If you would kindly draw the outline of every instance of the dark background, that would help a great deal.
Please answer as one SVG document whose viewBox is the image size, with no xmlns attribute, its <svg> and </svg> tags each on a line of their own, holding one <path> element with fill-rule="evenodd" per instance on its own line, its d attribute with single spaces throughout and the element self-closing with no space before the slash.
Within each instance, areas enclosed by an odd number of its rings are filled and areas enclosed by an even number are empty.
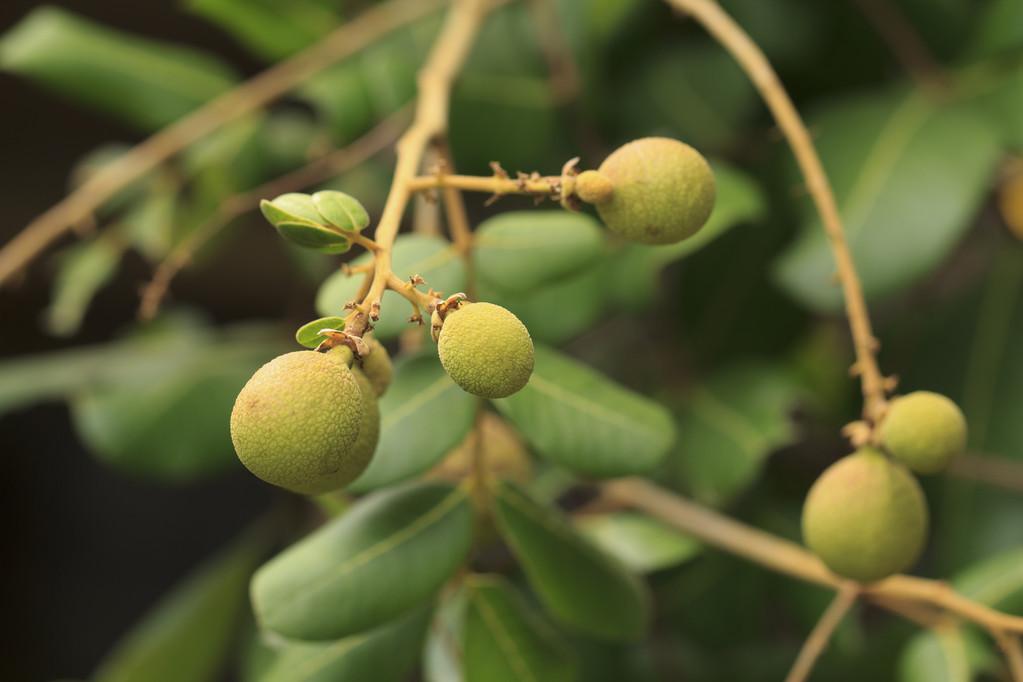
<svg viewBox="0 0 1023 682">
<path fill-rule="evenodd" d="M 179 578 L 232 537 L 264 508 L 271 493 L 243 472 L 181 488 L 128 478 L 90 457 L 75 437 L 64 404 L 49 404 L 0 416 L 0 525 L 6 546 L 0 601 L 5 655 L 0 658 L 0 679 L 15 681 L 87 676 L 110 646 Z M 84 109 L 7 74 L 0 73 L 4 104 L 0 111 L 0 147 L 5 161 L 0 188 L 0 243 L 6 242 L 30 220 L 64 196 L 69 170 L 77 159 L 106 140 L 137 142 L 141 136 L 110 118 Z M 105 289 L 89 312 L 82 331 L 73 340 L 58 340 L 43 334 L 38 320 L 48 298 L 51 274 L 44 262 L 35 266 L 16 287 L 0 290 L 0 358 L 106 339 L 131 320 L 137 303 L 136 288 L 146 275 L 142 262 L 130 260 L 115 283 Z M 244 74 L 258 68 L 226 36 L 169 1 L 76 0 L 55 3 L 119 29 L 207 48 L 229 60 Z M 215 296 L 204 298 L 203 309 L 217 319 L 226 320 L 284 308 L 300 294 L 282 287 L 272 268 L 287 266 L 271 240 L 256 241 L 251 259 L 263 252 L 270 276 L 255 278 L 240 301 L 236 293 L 230 306 Z M 0 2 L 0 32 L 5 31 L 39 3 L 21 0 Z M 207 269 L 183 278 L 179 295 L 212 289 L 218 276 Z"/>
</svg>

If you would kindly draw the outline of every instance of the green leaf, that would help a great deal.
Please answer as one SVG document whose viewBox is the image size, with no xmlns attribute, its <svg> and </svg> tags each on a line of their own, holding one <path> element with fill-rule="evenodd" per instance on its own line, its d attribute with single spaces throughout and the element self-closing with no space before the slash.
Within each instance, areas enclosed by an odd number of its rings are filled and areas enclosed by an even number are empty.
<svg viewBox="0 0 1023 682">
<path fill-rule="evenodd" d="M 362 492 L 379 488 L 410 478 L 429 469 L 460 443 L 472 427 L 477 407 L 477 399 L 458 388 L 444 371 L 436 357 L 430 354 L 400 359 L 396 364 L 393 383 L 380 401 L 381 421 L 381 436 L 376 452 L 368 468 L 350 487 L 353 491 Z"/>
<path fill-rule="evenodd" d="M 984 120 L 965 108 L 934 102 L 921 93 L 896 96 L 872 96 L 844 102 L 810 120 L 825 169 L 831 178 L 853 256 L 867 297 L 873 300 L 901 291 L 938 267 L 968 227 L 983 198 L 1000 151 L 999 140 Z M 807 201 L 803 233 L 777 261 L 775 274 L 780 284 L 796 299 L 815 310 L 837 311 L 842 304 L 841 291 L 833 282 L 834 263 L 825 233 Z"/>
<path fill-rule="evenodd" d="M 427 286 L 448 295 L 461 291 L 465 286 L 465 269 L 462 259 L 452 245 L 440 237 L 418 234 L 400 235 L 395 241 L 392 257 L 392 269 L 400 278 L 408 282 L 408 277 L 418 274 L 426 280 Z M 354 298 L 361 284 L 363 275 L 349 275 L 343 272 L 337 272 L 325 280 L 318 293 L 316 303 L 317 310 L 323 315 L 335 314 Z M 375 336 L 381 340 L 387 340 L 395 337 L 409 327 L 410 306 L 400 295 L 389 290 L 382 298 L 380 319 L 375 325 Z M 369 264 L 372 259 L 372 254 L 364 254 L 352 262 L 353 267 Z"/>
<path fill-rule="evenodd" d="M 351 243 L 348 238 L 332 230 L 317 226 L 313 226 L 305 223 L 293 223 L 283 222 L 275 225 L 278 232 L 285 240 L 302 247 L 316 250 L 328 254 L 338 254 L 347 252 L 351 247 Z"/>
<path fill-rule="evenodd" d="M 336 639 L 374 628 L 429 600 L 465 558 L 471 544 L 472 516 L 466 489 L 437 484 L 417 484 L 391 489 L 360 500 L 348 513 L 328 523 L 263 566 L 252 581 L 252 600 L 257 617 L 264 628 L 288 638 L 311 640 Z"/>
<path fill-rule="evenodd" d="M 990 667 L 992 655 L 988 646 L 974 634 L 962 627 L 950 625 L 934 629 L 924 630 L 915 635 L 904 648 L 898 667 L 898 682 L 972 682 L 979 670 Z"/>
<path fill-rule="evenodd" d="M 594 370 L 551 349 L 537 345 L 534 373 L 525 388 L 513 396 L 493 402 L 539 453 L 554 462 L 589 476 L 610 477 L 647 472 L 656 466 L 668 452 L 676 438 L 673 420 L 666 409 L 642 396 L 619 386 Z"/>
<path fill-rule="evenodd" d="M 973 600 L 994 608 L 1011 613 L 1023 614 L 1023 546 L 978 561 L 957 575 L 952 582 L 953 587 L 961 594 Z"/>
<path fill-rule="evenodd" d="M 646 630 L 649 618 L 649 597 L 643 584 L 620 564 L 581 536 L 557 510 L 540 505 L 514 484 L 504 481 L 496 488 L 494 512 L 501 534 L 516 555 L 531 585 L 548 611 L 560 622 L 583 633 L 604 639 L 631 640 L 641 638 Z"/>
<path fill-rule="evenodd" d="M 359 232 L 369 225 L 370 219 L 368 214 L 360 202 L 353 197 L 342 192 L 331 190 L 317 192 L 311 196 L 319 215 L 329 223 L 345 231 L 352 231 Z"/>
<path fill-rule="evenodd" d="M 218 679 L 232 644 L 246 604 L 248 581 L 265 549 L 265 541 L 253 530 L 230 548 L 201 568 L 160 601 L 131 632 L 125 636 L 101 663 L 91 679 L 95 682 L 177 682 L 184 680 L 203 682 Z"/>
<path fill-rule="evenodd" d="M 683 435 L 670 461 L 670 468 L 681 487 L 698 500 L 716 506 L 725 504 L 756 480 L 768 455 L 780 447 L 793 441 L 795 434 L 790 414 L 801 395 L 801 388 L 783 367 L 747 364 L 730 367 L 714 375 L 708 382 L 693 389 L 681 409 L 679 430 Z"/>
<path fill-rule="evenodd" d="M 525 601 L 503 577 L 475 575 L 466 579 L 467 610 L 464 634 L 464 672 L 466 682 L 568 682 L 577 679 L 577 670 L 572 651 L 560 637 Z"/>
<path fill-rule="evenodd" d="M 320 334 L 323 329 L 340 330 L 344 329 L 344 318 L 335 316 L 330 316 L 311 321 L 302 326 L 296 331 L 295 338 L 300 345 L 314 349 L 327 338 Z"/>
<path fill-rule="evenodd" d="M 273 357 L 280 346 L 275 343 L 269 346 L 193 348 L 190 356 L 179 363 L 168 363 L 165 373 L 147 378 L 130 378 L 122 382 L 92 386 L 75 395 L 71 403 L 72 418 L 77 432 L 93 453 L 107 463 L 126 472 L 174 480 L 185 480 L 218 472 L 237 464 L 229 432 L 230 414 L 239 391 L 259 366 Z"/>
<path fill-rule="evenodd" d="M 190 48 L 144 39 L 105 27 L 58 8 L 38 7 L 0 39 L 0 69 L 35 80 L 46 87 L 146 129 L 155 129 L 175 121 L 205 102 L 229 89 L 235 82 L 234 74 L 218 60 Z"/>
<path fill-rule="evenodd" d="M 339 22 L 339 17 L 321 3 L 314 0 L 290 0 L 284 3 L 273 0 L 187 0 L 186 7 L 191 11 L 220 26 L 230 33 L 243 45 L 257 55 L 272 61 L 282 59 L 315 42 L 322 37 Z"/>
<path fill-rule="evenodd" d="M 622 307 L 643 306 L 655 298 L 662 269 L 697 252 L 738 224 L 758 219 L 765 212 L 765 201 L 760 189 L 749 176 L 729 166 L 714 161 L 713 167 L 717 188 L 717 196 L 714 209 L 706 225 L 692 237 L 672 245 L 654 246 L 627 244 L 614 254 L 605 277 L 605 286 L 610 298 L 615 305 Z"/>
<path fill-rule="evenodd" d="M 576 519 L 576 526 L 586 537 L 632 570 L 639 573 L 649 573 L 680 564 L 698 554 L 702 547 L 698 541 L 653 518 L 630 512 L 615 512 L 617 513 L 585 515 Z"/>
<path fill-rule="evenodd" d="M 306 224 L 310 226 L 322 226 L 323 220 L 311 195 L 300 193 L 287 193 L 270 200 L 261 200 L 260 209 L 268 221 L 275 227 L 282 223 L 297 224 Z"/>
<path fill-rule="evenodd" d="M 1023 65 L 1018 64 L 1004 68 L 987 76 L 987 82 L 982 86 L 983 90 L 976 98 L 977 109 L 987 115 L 994 129 L 1000 133 L 1005 146 L 1018 151 L 1023 149 Z"/>
<path fill-rule="evenodd" d="M 112 240 L 99 238 L 70 247 L 60 255 L 60 270 L 55 281 L 51 304 L 46 313 L 46 326 L 51 333 L 61 336 L 69 336 L 77 331 L 88 307 L 96 292 L 111 280 L 115 274 L 124 248 Z"/>
<path fill-rule="evenodd" d="M 258 678 L 258 682 L 333 682 L 341 680 L 371 680 L 375 682 L 400 682 L 406 679 L 417 661 L 430 619 L 430 607 L 422 607 L 393 622 L 369 631 L 332 642 L 287 642 L 280 648 L 266 673 Z"/>
<path fill-rule="evenodd" d="M 602 234 L 595 220 L 584 214 L 553 210 L 555 211 L 518 211 L 504 213 L 483 222 L 476 231 L 474 256 L 480 278 L 507 292 L 529 291 L 577 272 L 600 255 L 603 244 Z"/>
<path fill-rule="evenodd" d="M 723 149 L 733 142 L 736 132 L 744 127 L 758 103 L 756 91 L 734 59 L 717 45 L 708 43 L 698 44 L 688 41 L 658 51 L 632 68 L 622 71 L 623 82 L 618 85 L 625 114 L 632 129 L 648 131 L 684 140 L 703 151 Z"/>
<path fill-rule="evenodd" d="M 479 299 L 502 305 L 514 313 L 525 325 L 534 341 L 553 344 L 563 343 L 591 327 L 601 318 L 607 303 L 605 295 L 607 269 L 602 259 L 565 279 L 526 293 L 513 293 L 494 288 L 485 282 L 478 282 L 477 289 Z"/>
</svg>

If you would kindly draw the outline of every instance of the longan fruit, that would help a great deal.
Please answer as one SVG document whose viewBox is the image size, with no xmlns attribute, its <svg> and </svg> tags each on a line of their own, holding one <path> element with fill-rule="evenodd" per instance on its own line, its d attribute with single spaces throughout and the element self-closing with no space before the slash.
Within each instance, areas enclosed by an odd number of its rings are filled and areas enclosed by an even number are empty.
<svg viewBox="0 0 1023 682">
<path fill-rule="evenodd" d="M 466 392 L 485 398 L 502 398 L 519 391 L 529 381 L 534 365 L 534 348 L 528 330 L 513 313 L 498 305 L 482 302 L 466 303 L 445 317 L 438 340 L 438 354 L 445 371 Z"/>
<path fill-rule="evenodd" d="M 967 424 L 963 413 L 953 401 L 942 395 L 926 391 L 918 391 L 894 399 L 880 426 L 880 441 L 883 448 L 894 458 L 918 473 L 927 474 L 937 473 L 945 469 L 952 458 L 965 452 L 967 438 Z"/>
</svg>

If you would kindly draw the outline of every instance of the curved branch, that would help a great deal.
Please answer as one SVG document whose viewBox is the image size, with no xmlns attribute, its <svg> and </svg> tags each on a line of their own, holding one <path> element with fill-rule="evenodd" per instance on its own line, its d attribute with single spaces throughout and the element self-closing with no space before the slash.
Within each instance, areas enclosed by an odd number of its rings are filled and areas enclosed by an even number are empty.
<svg viewBox="0 0 1023 682">
<path fill-rule="evenodd" d="M 855 371 L 860 376 L 864 401 L 864 416 L 872 425 L 882 416 L 886 406 L 886 383 L 876 361 L 877 341 L 874 336 L 861 285 L 846 239 L 840 214 L 830 185 L 808 131 L 794 105 L 764 54 L 739 25 L 714 0 L 665 0 L 672 6 L 690 14 L 722 45 L 730 52 L 757 88 L 791 147 L 822 221 L 837 265 L 837 274 L 843 290 L 845 305 L 856 353 Z"/>
<path fill-rule="evenodd" d="M 816 662 L 827 646 L 837 628 L 845 616 L 855 603 L 859 593 L 859 587 L 854 583 L 847 582 L 840 587 L 836 595 L 823 614 L 802 647 L 792 668 L 786 678 L 784 682 L 803 682 L 808 679 Z"/>
<path fill-rule="evenodd" d="M 837 590 L 848 583 L 827 569 L 817 557 L 799 545 L 741 523 L 674 494 L 642 479 L 620 479 L 604 483 L 603 492 L 613 500 L 649 514 L 680 530 L 719 548 L 775 571 Z M 957 593 L 947 583 L 906 575 L 895 575 L 878 582 L 861 586 L 862 594 L 869 598 L 877 596 L 882 606 L 892 600 L 926 604 L 982 626 L 992 633 L 1023 633 L 1023 618 L 997 611 Z"/>
<path fill-rule="evenodd" d="M 440 0 L 391 0 L 370 9 L 343 25 L 309 48 L 263 72 L 153 135 L 102 170 L 64 199 L 36 218 L 0 250 L 0 286 L 74 225 L 91 214 L 128 183 L 227 123 L 256 110 L 286 93 L 298 84 L 327 67 L 367 47 L 380 37 L 439 9 L 444 3 Z"/>
</svg>

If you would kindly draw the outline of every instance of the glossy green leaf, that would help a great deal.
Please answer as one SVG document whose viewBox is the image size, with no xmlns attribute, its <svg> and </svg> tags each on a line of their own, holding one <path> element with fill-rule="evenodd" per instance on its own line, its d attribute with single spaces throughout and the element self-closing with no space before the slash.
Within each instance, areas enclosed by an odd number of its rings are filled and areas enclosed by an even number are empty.
<svg viewBox="0 0 1023 682">
<path fill-rule="evenodd" d="M 299 344 L 308 348 L 315 348 L 327 338 L 320 333 L 323 329 L 342 330 L 345 324 L 344 318 L 336 316 L 329 316 L 314 320 L 303 325 L 296 331 L 295 338 Z"/>
<path fill-rule="evenodd" d="M 654 246 L 628 243 L 612 256 L 605 278 L 605 286 L 610 298 L 616 305 L 624 307 L 641 306 L 652 300 L 656 295 L 660 273 L 662 269 L 697 252 L 736 225 L 759 218 L 765 211 L 764 197 L 755 183 L 749 176 L 727 165 L 714 162 L 713 167 L 717 188 L 717 196 L 714 209 L 706 225 L 692 237 L 672 245 Z"/>
<path fill-rule="evenodd" d="M 115 274 L 123 249 L 119 244 L 109 239 L 94 239 L 71 247 L 59 257 L 60 270 L 55 281 L 51 304 L 46 313 L 46 324 L 49 331 L 56 335 L 65 336 L 73 334 L 78 330 L 86 311 L 96 292 L 111 280 Z"/>
<path fill-rule="evenodd" d="M 852 253 L 867 297 L 874 300 L 902 290 L 939 266 L 965 231 L 985 194 L 1000 151 L 999 139 L 982 118 L 968 109 L 937 103 L 918 92 L 896 96 L 873 96 L 844 101 L 810 120 L 824 165 L 833 185 Z M 803 304 L 818 310 L 838 311 L 842 303 L 841 292 L 832 279 L 835 267 L 825 234 L 807 198 L 803 235 L 780 257 L 775 274 L 781 285 Z"/>
<path fill-rule="evenodd" d="M 342 192 L 331 190 L 317 192 L 312 195 L 312 200 L 320 216 L 329 223 L 342 230 L 359 232 L 369 225 L 370 219 L 368 214 L 360 202 L 353 197 Z"/>
<path fill-rule="evenodd" d="M 247 602 L 247 586 L 250 577 L 265 549 L 265 542 L 254 530 L 192 575 L 161 600 L 117 645 L 101 663 L 91 679 L 95 682 L 178 682 L 182 680 L 204 682 L 218 679 L 228 655 Z"/>
<path fill-rule="evenodd" d="M 664 407 L 618 385 L 594 370 L 549 348 L 537 345 L 534 373 L 525 388 L 510 397 L 495 401 L 497 408 L 516 426 L 531 445 L 543 456 L 554 462 L 589 476 L 612 477 L 646 472 L 656 466 L 668 452 L 674 442 L 675 430 L 671 416 Z"/>
<path fill-rule="evenodd" d="M 548 611 L 560 622 L 583 633 L 604 639 L 629 640 L 641 638 L 646 630 L 649 618 L 649 597 L 643 584 L 623 566 L 580 535 L 559 511 L 542 505 L 532 499 L 520 488 L 509 482 L 501 482 L 495 491 L 494 514 L 502 536 L 516 555 L 531 585 Z"/>
<path fill-rule="evenodd" d="M 316 250 L 328 254 L 338 254 L 347 252 L 351 247 L 351 242 L 344 236 L 332 230 L 317 226 L 313 226 L 305 223 L 296 223 L 282 222 L 275 225 L 279 234 L 286 240 L 295 245 Z"/>
<path fill-rule="evenodd" d="M 400 235 L 395 241 L 392 257 L 392 268 L 399 278 L 407 281 L 410 276 L 418 274 L 424 278 L 427 286 L 448 295 L 461 291 L 465 286 L 465 269 L 462 259 L 450 243 L 440 237 L 418 234 Z M 361 284 L 363 274 L 350 275 L 343 272 L 337 272 L 325 280 L 318 293 L 316 303 L 317 310 L 323 315 L 337 314 L 346 304 L 354 299 Z M 382 297 L 380 319 L 375 325 L 375 336 L 382 341 L 396 337 L 402 331 L 411 327 L 408 321 L 412 311 L 407 301 L 394 291 L 389 291 Z M 352 266 L 365 265 L 371 261 L 372 255 L 364 254 L 353 261 Z"/>
<path fill-rule="evenodd" d="M 263 628 L 288 638 L 310 640 L 336 639 L 372 629 L 429 600 L 464 559 L 471 543 L 472 517 L 466 489 L 437 484 L 417 484 L 391 489 L 360 500 L 348 513 L 328 523 L 263 566 L 252 581 L 252 602 L 258 618 Z"/>
<path fill-rule="evenodd" d="M 586 537 L 632 570 L 641 573 L 653 572 L 682 563 L 699 553 L 702 547 L 698 541 L 653 518 L 630 512 L 615 512 L 617 513 L 584 515 L 577 519 L 576 526 Z"/>
<path fill-rule="evenodd" d="M 366 632 L 330 642 L 285 642 L 276 653 L 273 661 L 266 672 L 258 678 L 258 682 L 324 682 L 368 680 L 375 682 L 403 682 L 419 659 L 421 648 L 430 618 L 430 607 L 421 607 L 395 621 Z"/>
<path fill-rule="evenodd" d="M 1023 614 L 1023 547 L 989 557 L 976 562 L 956 576 L 952 583 L 957 592 L 982 604 L 1010 613 Z"/>
<path fill-rule="evenodd" d="M 603 293 L 606 286 L 607 267 L 604 259 L 600 259 L 579 272 L 559 281 L 527 293 L 504 292 L 482 281 L 477 284 L 478 299 L 504 306 L 518 316 L 528 329 L 534 341 L 552 344 L 562 343 L 578 335 L 592 326 L 600 319 L 608 303 Z"/>
<path fill-rule="evenodd" d="M 210 99 L 229 89 L 236 82 L 233 73 L 219 61 L 190 48 L 144 39 L 99 25 L 62 9 L 44 6 L 34 10 L 0 39 L 0 69 L 32 79 L 57 92 L 117 116 L 144 129 L 156 129 L 174 121 Z"/>
<path fill-rule="evenodd" d="M 570 682 L 577 679 L 577 670 L 572 651 L 556 632 L 525 601 L 503 577 L 475 575 L 466 579 L 467 609 L 464 634 L 464 679 L 468 682 Z"/>
<path fill-rule="evenodd" d="M 476 231 L 474 258 L 480 277 L 504 291 L 513 292 L 529 291 L 575 273 L 600 255 L 603 244 L 602 234 L 595 220 L 585 214 L 562 211 L 534 211 L 505 212 L 483 222 Z"/>
<path fill-rule="evenodd" d="M 793 441 L 795 434 L 791 414 L 801 396 L 801 390 L 785 368 L 772 366 L 747 364 L 730 367 L 711 377 L 709 381 L 694 388 L 681 407 L 679 430 L 682 435 L 670 460 L 670 468 L 680 486 L 698 500 L 716 506 L 725 504 L 755 481 L 768 455 L 778 448 Z"/>
<path fill-rule="evenodd" d="M 975 634 L 964 628 L 950 624 L 944 627 L 920 631 L 906 644 L 898 665 L 898 682 L 973 682 L 981 669 L 989 668 L 992 661 L 992 654 L 988 645 Z"/>
<path fill-rule="evenodd" d="M 380 401 L 381 421 L 381 436 L 376 452 L 367 470 L 352 484 L 351 489 L 358 492 L 371 490 L 410 478 L 427 470 L 441 460 L 449 451 L 460 443 L 472 427 L 476 411 L 477 399 L 458 388 L 444 371 L 437 358 L 431 352 L 424 355 L 398 360 L 394 370 L 394 381 Z"/>
<path fill-rule="evenodd" d="M 328 32 L 339 21 L 339 17 L 321 3 L 314 0 L 290 0 L 284 3 L 273 0 L 187 0 L 186 6 L 189 10 L 222 27 L 229 32 L 242 44 L 256 54 L 274 61 L 290 55 L 316 41 Z"/>
<path fill-rule="evenodd" d="M 276 227 L 281 223 L 300 224 L 306 224 L 312 226 L 323 226 L 323 220 L 311 195 L 300 193 L 287 193 L 270 200 L 261 200 L 260 205 L 260 210 L 268 221 Z"/>
</svg>

